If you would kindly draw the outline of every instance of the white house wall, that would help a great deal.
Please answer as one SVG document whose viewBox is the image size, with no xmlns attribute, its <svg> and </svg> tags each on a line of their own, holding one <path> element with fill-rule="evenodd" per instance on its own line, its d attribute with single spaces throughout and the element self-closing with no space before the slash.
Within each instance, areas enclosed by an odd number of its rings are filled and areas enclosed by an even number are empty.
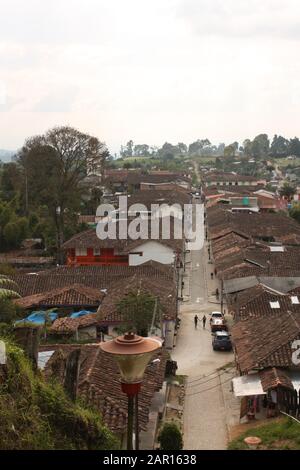
<svg viewBox="0 0 300 470">
<path fill-rule="evenodd" d="M 135 253 L 138 252 L 142 254 L 129 254 L 129 266 L 136 266 L 144 263 L 150 261 L 154 261 L 158 262 L 162 264 L 173 264 L 175 255 L 173 249 L 167 246 L 157 242 L 153 241 L 148 241 L 143 243 L 135 248 L 134 251 Z"/>
</svg>

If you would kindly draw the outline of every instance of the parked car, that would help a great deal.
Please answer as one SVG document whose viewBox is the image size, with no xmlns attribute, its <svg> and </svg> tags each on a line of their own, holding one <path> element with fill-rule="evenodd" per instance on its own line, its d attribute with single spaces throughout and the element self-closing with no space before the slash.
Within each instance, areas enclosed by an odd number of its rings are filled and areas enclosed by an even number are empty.
<svg viewBox="0 0 300 470">
<path fill-rule="evenodd" d="M 211 321 L 215 318 L 220 319 L 224 319 L 224 317 L 223 313 L 222 313 L 219 311 L 213 311 L 212 313 L 211 311 L 210 317 L 211 315 L 210 322 L 211 323 L 213 322 Z"/>
<path fill-rule="evenodd" d="M 214 351 L 218 350 L 231 351 L 232 349 L 232 345 L 230 337 L 230 334 L 226 331 L 222 330 L 224 331 L 216 331 L 213 335 L 212 346 Z"/>
<path fill-rule="evenodd" d="M 225 330 L 225 331 L 227 330 L 227 326 L 224 318 L 215 318 L 215 317 L 211 319 L 210 323 L 211 327 L 211 331 L 213 332 Z"/>
</svg>

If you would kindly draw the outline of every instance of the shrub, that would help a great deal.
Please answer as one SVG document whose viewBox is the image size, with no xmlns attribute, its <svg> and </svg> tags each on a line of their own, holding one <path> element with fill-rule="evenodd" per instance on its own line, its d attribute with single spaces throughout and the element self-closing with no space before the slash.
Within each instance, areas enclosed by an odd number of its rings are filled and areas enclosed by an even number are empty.
<svg viewBox="0 0 300 470">
<path fill-rule="evenodd" d="M 0 441 L 2 450 L 56 450 L 60 449 L 71 450 L 111 450 L 119 448 L 119 443 L 115 436 L 106 428 L 99 413 L 84 404 L 70 401 L 61 386 L 56 383 L 47 383 L 40 373 L 35 374 L 23 351 L 5 338 L 7 353 L 7 365 L 4 371 L 5 375 L 0 385 Z"/>
<path fill-rule="evenodd" d="M 175 423 L 165 423 L 159 435 L 158 441 L 160 444 L 160 448 L 163 450 L 181 450 L 183 447 L 183 441 L 181 433 L 178 427 Z"/>
</svg>

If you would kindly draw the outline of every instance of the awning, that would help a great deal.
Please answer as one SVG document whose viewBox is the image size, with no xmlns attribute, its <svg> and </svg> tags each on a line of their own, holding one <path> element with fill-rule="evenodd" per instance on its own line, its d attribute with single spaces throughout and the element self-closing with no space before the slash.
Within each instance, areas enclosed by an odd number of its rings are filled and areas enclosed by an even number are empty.
<svg viewBox="0 0 300 470">
<path fill-rule="evenodd" d="M 263 390 L 259 374 L 253 374 L 237 377 L 232 380 L 234 393 L 236 397 L 247 396 L 259 395 L 263 395 L 267 394 Z"/>
</svg>

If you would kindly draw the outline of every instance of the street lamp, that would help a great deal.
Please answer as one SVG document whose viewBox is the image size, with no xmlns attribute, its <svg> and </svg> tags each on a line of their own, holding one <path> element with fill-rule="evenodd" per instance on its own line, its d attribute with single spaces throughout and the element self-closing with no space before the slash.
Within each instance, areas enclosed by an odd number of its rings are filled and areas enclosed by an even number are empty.
<svg viewBox="0 0 300 470">
<path fill-rule="evenodd" d="M 154 338 L 146 338 L 135 335 L 132 331 L 124 335 L 107 342 L 100 344 L 100 348 L 106 353 L 113 355 L 119 367 L 121 378 L 121 388 L 128 398 L 127 440 L 127 450 L 133 450 L 133 427 L 134 405 L 136 410 L 135 414 L 136 422 L 136 451 L 139 447 L 138 404 L 138 396 L 146 367 L 150 361 L 154 353 L 158 351 L 162 346 L 162 342 L 158 339 Z"/>
</svg>

